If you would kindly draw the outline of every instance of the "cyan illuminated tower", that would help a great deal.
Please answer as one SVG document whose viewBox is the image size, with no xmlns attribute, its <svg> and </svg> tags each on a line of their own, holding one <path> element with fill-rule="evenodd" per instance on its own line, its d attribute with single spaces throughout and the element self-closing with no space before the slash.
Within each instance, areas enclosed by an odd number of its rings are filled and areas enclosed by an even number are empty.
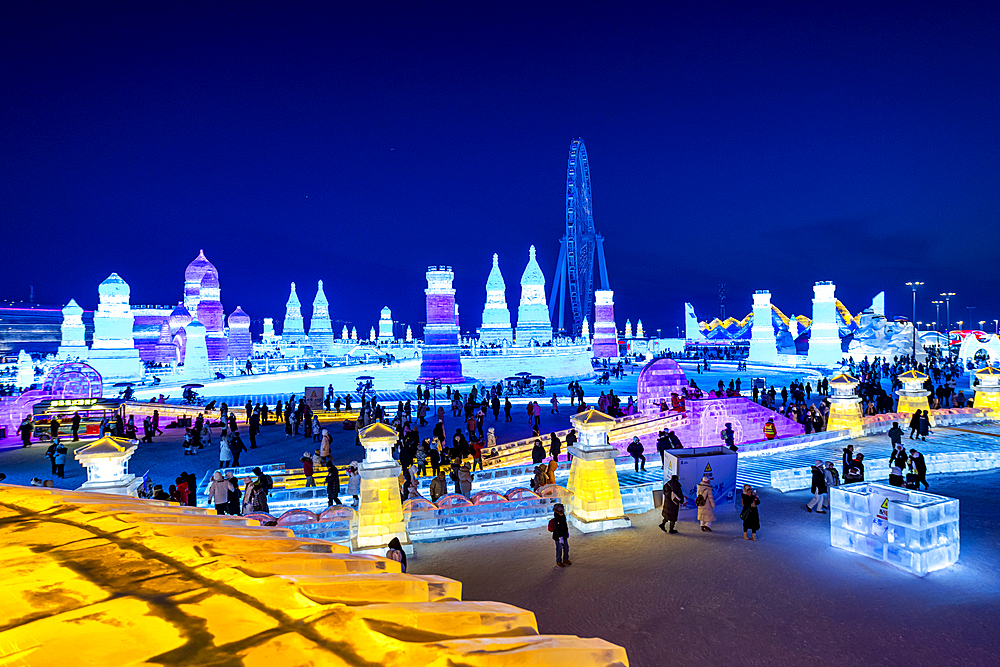
<svg viewBox="0 0 1000 667">
<path fill-rule="evenodd" d="M 777 363 L 777 345 L 772 320 L 771 294 L 766 290 L 757 290 L 753 296 L 753 322 L 751 332 L 751 338 L 749 350 L 749 361 L 769 363 Z"/>
<path fill-rule="evenodd" d="M 419 381 L 425 383 L 436 378 L 443 384 L 459 384 L 463 381 L 459 342 L 459 329 L 455 322 L 455 291 L 452 286 L 454 277 L 452 266 L 429 266 L 426 275 L 428 285 L 425 290 L 426 316 Z"/>
<path fill-rule="evenodd" d="M 83 309 L 77 303 L 74 298 L 62 309 L 63 319 L 61 327 L 61 344 L 58 349 L 57 357 L 61 359 L 86 358 L 88 350 L 85 341 L 85 329 L 82 320 Z"/>
<path fill-rule="evenodd" d="M 319 280 L 316 294 L 312 307 L 312 313 L 308 338 L 314 349 L 323 353 L 331 353 L 335 338 L 329 313 L 329 304 L 323 286 L 323 281 Z"/>
<path fill-rule="evenodd" d="M 178 371 L 183 379 L 201 379 L 209 377 L 211 373 L 209 365 L 208 350 L 206 342 L 206 328 L 198 320 L 194 320 L 185 327 L 186 335 L 186 346 L 184 366 Z"/>
<path fill-rule="evenodd" d="M 815 282 L 814 289 L 813 309 L 808 356 L 808 360 L 811 365 L 831 366 L 840 363 L 843 357 L 837 321 L 835 286 L 832 282 Z"/>
<path fill-rule="evenodd" d="M 142 364 L 132 336 L 134 317 L 130 308 L 130 286 L 114 272 L 113 273 L 99 285 L 100 305 L 94 315 L 94 335 L 89 357 L 90 363 L 102 376 L 106 380 L 137 380 L 144 374 Z"/>
<path fill-rule="evenodd" d="M 527 346 L 533 341 L 543 344 L 552 340 L 552 328 L 544 292 L 545 278 L 535 258 L 535 248 L 532 244 L 529 250 L 529 261 L 521 278 L 521 297 L 518 312 L 516 335 L 517 344 L 521 346 Z"/>
<path fill-rule="evenodd" d="M 295 283 L 292 281 L 289 299 L 286 304 L 286 312 L 283 325 L 282 336 L 282 341 L 286 343 L 295 342 L 305 339 L 305 335 L 301 310 L 301 305 L 295 289 Z"/>
<path fill-rule="evenodd" d="M 619 354 L 618 350 L 617 333 L 614 314 L 613 290 L 596 290 L 595 295 L 595 323 L 592 349 L 594 358 L 617 358 Z"/>
<path fill-rule="evenodd" d="M 480 343 L 485 345 L 494 344 L 500 345 L 505 341 L 509 344 L 513 342 L 513 331 L 511 326 L 509 309 L 505 297 L 505 283 L 498 264 L 498 254 L 493 254 L 493 265 L 486 286 L 486 302 L 483 313 L 483 320 L 480 332 Z"/>
<path fill-rule="evenodd" d="M 394 342 L 394 336 L 392 316 L 390 308 L 386 306 L 381 310 L 378 331 L 378 343 L 382 344 Z"/>
</svg>

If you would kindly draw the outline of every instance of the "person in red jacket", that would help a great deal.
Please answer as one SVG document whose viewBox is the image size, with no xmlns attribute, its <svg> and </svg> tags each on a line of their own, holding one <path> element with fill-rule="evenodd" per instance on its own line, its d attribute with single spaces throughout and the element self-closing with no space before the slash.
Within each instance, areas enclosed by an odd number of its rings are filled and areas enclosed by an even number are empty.
<svg viewBox="0 0 1000 667">
<path fill-rule="evenodd" d="M 313 475 L 314 471 L 312 459 L 308 452 L 304 452 L 304 453 L 300 460 L 303 465 L 303 469 L 306 480 L 306 486 L 310 487 L 315 486 L 314 478 Z"/>
</svg>

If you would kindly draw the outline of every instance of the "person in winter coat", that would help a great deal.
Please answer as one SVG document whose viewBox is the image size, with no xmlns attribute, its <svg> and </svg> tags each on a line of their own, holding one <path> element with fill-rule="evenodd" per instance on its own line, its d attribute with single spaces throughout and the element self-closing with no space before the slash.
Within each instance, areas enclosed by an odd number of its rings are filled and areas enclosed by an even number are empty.
<svg viewBox="0 0 1000 667">
<path fill-rule="evenodd" d="M 332 437 L 327 429 L 322 429 L 321 441 L 319 450 L 321 459 L 323 465 L 330 467 L 331 455 Z"/>
<path fill-rule="evenodd" d="M 202 425 L 200 429 L 200 446 L 202 447 L 206 445 L 210 446 L 212 443 L 212 433 L 210 425 L 208 421 L 209 420 L 205 420 Z"/>
<path fill-rule="evenodd" d="M 543 464 L 538 464 L 534 470 L 534 476 L 531 482 L 531 488 L 537 493 L 539 489 L 547 484 L 547 467 Z"/>
<path fill-rule="evenodd" d="M 915 488 L 919 488 L 919 484 L 923 484 L 925 489 L 929 488 L 925 478 L 927 470 L 926 465 L 926 460 L 922 454 L 916 450 L 911 448 L 909 451 L 909 467 L 915 476 L 913 480 L 916 484 Z"/>
<path fill-rule="evenodd" d="M 473 476 L 467 463 L 463 463 L 458 472 L 458 476 L 461 490 L 463 495 L 470 499 L 472 491 Z"/>
<path fill-rule="evenodd" d="M 903 430 L 899 427 L 898 422 L 893 422 L 893 427 L 886 433 L 890 439 L 891 444 L 896 448 L 896 446 L 901 446 L 901 439 L 903 434 Z"/>
<path fill-rule="evenodd" d="M 812 500 L 807 504 L 806 508 L 809 513 L 813 512 L 814 505 L 817 513 L 826 514 L 823 509 L 825 497 L 827 489 L 822 461 L 816 460 L 811 468 L 811 491 L 814 495 Z"/>
<path fill-rule="evenodd" d="M 838 473 L 832 462 L 827 461 L 823 470 L 824 478 L 827 488 L 827 493 L 825 499 L 825 507 L 830 508 L 830 496 L 833 488 L 840 485 L 840 478 Z"/>
<path fill-rule="evenodd" d="M 640 472 L 640 459 L 641 461 L 641 470 L 645 472 L 645 464 L 646 460 L 643 453 L 644 449 L 642 444 L 638 437 L 633 437 L 632 441 L 627 448 L 627 453 L 633 457 L 635 466 L 635 471 Z"/>
<path fill-rule="evenodd" d="M 918 434 L 919 428 L 920 414 L 921 410 L 916 410 L 911 417 L 910 421 L 908 425 L 910 430 L 910 439 L 914 439 L 914 435 Z"/>
<path fill-rule="evenodd" d="M 327 476 L 326 481 L 328 500 L 328 507 L 332 507 L 334 504 L 339 505 L 343 505 L 339 498 L 340 486 L 340 477 L 339 472 L 335 467 L 331 467 Z"/>
<path fill-rule="evenodd" d="M 388 549 L 385 557 L 400 563 L 402 573 L 406 573 L 407 569 L 407 562 L 405 553 L 398 537 L 393 537 L 388 544 Z"/>
<path fill-rule="evenodd" d="M 242 505 L 242 515 L 258 512 L 262 512 L 267 513 L 269 510 L 267 502 L 267 493 L 258 479 L 251 478 L 244 479 L 245 487 Z"/>
<path fill-rule="evenodd" d="M 240 515 L 242 490 L 240 489 L 238 480 L 234 476 L 232 471 L 227 471 L 225 477 L 226 481 L 230 484 L 230 489 L 228 493 L 228 502 L 226 510 L 228 514 L 235 516 Z"/>
<path fill-rule="evenodd" d="M 702 532 L 711 532 L 710 523 L 715 520 L 715 515 L 714 511 L 715 505 L 714 497 L 711 482 L 707 477 L 703 477 L 696 490 L 697 495 L 696 504 L 698 507 L 697 517 L 701 525 Z"/>
<path fill-rule="evenodd" d="M 929 417 L 928 410 L 917 411 L 920 413 L 918 424 L 918 432 L 921 438 L 921 440 L 926 441 L 926 436 L 930 433 L 929 424 Z"/>
<path fill-rule="evenodd" d="M 558 458 L 561 452 L 562 444 L 555 432 L 550 433 L 550 440 L 549 453 L 558 463 Z"/>
<path fill-rule="evenodd" d="M 447 482 L 444 471 L 438 470 L 431 481 L 429 491 L 432 502 L 436 503 L 439 498 L 447 494 Z"/>
<path fill-rule="evenodd" d="M 659 525 L 660 529 L 671 534 L 675 534 L 678 532 L 675 528 L 678 517 L 679 508 L 684 504 L 685 500 L 679 480 L 678 475 L 672 475 L 670 479 L 663 485 L 663 503 L 661 513 L 663 520 Z M 669 531 L 667 530 L 666 525 L 669 521 Z"/>
<path fill-rule="evenodd" d="M 248 451 L 242 440 L 238 431 L 232 431 L 229 441 L 229 448 L 233 457 L 233 467 L 240 467 L 240 456 L 242 453 Z"/>
<path fill-rule="evenodd" d="M 760 504 L 760 500 L 756 492 L 748 483 L 743 486 L 742 501 L 742 510 L 740 516 L 743 522 L 744 539 L 756 541 L 758 532 L 760 527 L 758 505 Z"/>
<path fill-rule="evenodd" d="M 60 479 L 64 479 L 65 475 L 64 471 L 67 455 L 67 449 L 63 444 L 59 443 L 55 450 L 53 460 L 55 464 L 56 474 Z"/>
<path fill-rule="evenodd" d="M 220 468 L 227 468 L 231 466 L 233 457 L 229 445 L 229 438 L 226 430 L 223 430 L 220 435 L 219 448 Z"/>
<path fill-rule="evenodd" d="M 849 470 L 853 467 L 854 461 L 854 445 L 849 445 L 843 449 L 842 464 L 842 476 L 845 481 L 847 480 Z"/>
<path fill-rule="evenodd" d="M 555 474 L 558 467 L 558 464 L 554 458 L 548 462 L 546 469 L 547 484 L 555 484 Z"/>
<path fill-rule="evenodd" d="M 213 476 L 206 494 L 214 504 L 216 509 L 217 515 L 226 515 L 229 502 L 229 494 L 232 487 L 229 481 L 225 479 L 220 471 L 216 471 Z"/>
<path fill-rule="evenodd" d="M 545 457 L 545 450 L 540 440 L 535 440 L 532 450 L 532 463 L 536 465 L 543 462 Z"/>
<path fill-rule="evenodd" d="M 300 460 L 302 464 L 307 488 L 315 486 L 313 464 L 311 455 L 307 452 L 304 452 Z"/>
<path fill-rule="evenodd" d="M 356 461 L 352 461 L 348 468 L 348 475 L 347 494 L 353 497 L 352 507 L 358 508 L 361 483 L 361 478 L 359 473 L 358 464 Z"/>
<path fill-rule="evenodd" d="M 550 529 L 556 548 L 556 563 L 558 567 L 573 565 L 569 559 L 568 532 L 568 525 L 563 504 L 558 503 L 553 506 L 553 517 L 550 521 Z"/>
</svg>

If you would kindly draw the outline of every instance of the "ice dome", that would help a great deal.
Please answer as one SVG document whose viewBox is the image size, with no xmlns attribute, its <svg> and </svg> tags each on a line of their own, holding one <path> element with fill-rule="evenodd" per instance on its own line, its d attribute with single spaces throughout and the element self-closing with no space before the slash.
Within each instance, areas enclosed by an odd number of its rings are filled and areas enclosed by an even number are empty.
<svg viewBox="0 0 1000 667">
<path fill-rule="evenodd" d="M 235 310 L 228 316 L 228 324 L 230 328 L 249 328 L 251 320 L 247 314 L 238 305 Z"/>
<path fill-rule="evenodd" d="M 180 304 L 168 315 L 168 320 L 171 330 L 175 332 L 182 328 L 187 326 L 194 319 L 186 307 Z"/>
<path fill-rule="evenodd" d="M 529 249 L 529 261 L 522 275 L 520 282 L 521 286 L 544 286 L 545 280 L 544 275 L 536 260 L 535 253 L 535 248 L 532 244 Z"/>
<path fill-rule="evenodd" d="M 214 273 L 218 281 L 218 272 L 216 268 L 205 256 L 203 250 L 199 250 L 199 255 L 189 264 L 185 270 L 185 281 L 200 283 L 205 274 L 209 272 Z"/>
<path fill-rule="evenodd" d="M 493 255 L 493 265 L 487 281 L 486 288 L 489 291 L 505 291 L 505 283 L 498 264 L 498 256 L 495 252 Z"/>
<path fill-rule="evenodd" d="M 117 273 L 113 273 L 101 283 L 99 287 L 99 295 L 102 297 L 129 297 L 130 293 L 130 287 Z"/>
</svg>

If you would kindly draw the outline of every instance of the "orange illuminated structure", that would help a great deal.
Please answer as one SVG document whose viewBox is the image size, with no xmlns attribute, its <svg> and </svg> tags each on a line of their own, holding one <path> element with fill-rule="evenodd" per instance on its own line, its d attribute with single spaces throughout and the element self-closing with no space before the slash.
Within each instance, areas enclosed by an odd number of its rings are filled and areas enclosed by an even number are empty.
<svg viewBox="0 0 1000 667">
<path fill-rule="evenodd" d="M 572 495 L 570 519 L 577 528 L 584 532 L 594 532 L 630 526 L 630 521 L 624 514 L 623 505 L 615 461 L 617 450 L 608 443 L 607 433 L 616 423 L 613 418 L 596 410 L 591 409 L 571 417 L 572 422 L 579 435 L 577 443 L 568 450 L 573 457 L 569 476 L 568 489 Z"/>
<path fill-rule="evenodd" d="M 904 385 L 898 392 L 898 402 L 896 412 L 912 414 L 918 409 L 928 411 L 930 407 L 928 398 L 931 393 L 923 387 L 929 376 L 914 370 L 909 370 L 896 377 Z"/>
<path fill-rule="evenodd" d="M 996 419 L 1000 417 L 1000 370 L 993 367 L 986 367 L 976 372 L 976 377 L 980 383 L 976 388 L 974 403 L 974 408 L 990 409 L 992 412 L 990 416 Z"/>
<path fill-rule="evenodd" d="M 461 583 L 441 576 L 402 574 L 399 563 L 377 556 L 348 553 L 346 548 L 326 541 L 295 537 L 288 528 L 266 528 L 242 517 L 217 516 L 205 509 L 129 497 L 0 484 L 0 565 L 5 573 L 0 583 L 0 663 L 14 665 L 191 665 L 224 664 L 276 667 L 283 665 L 380 665 L 394 667 L 547 665 L 552 667 L 627 666 L 625 650 L 602 640 L 539 634 L 533 613 L 502 603 L 461 601 Z"/>
<path fill-rule="evenodd" d="M 826 431 L 847 430 L 852 431 L 852 435 L 860 435 L 863 428 L 863 421 L 860 403 L 861 399 L 855 391 L 859 383 L 858 379 L 846 373 L 839 373 L 828 381 L 831 392 L 829 397 L 830 407 Z"/>
</svg>

